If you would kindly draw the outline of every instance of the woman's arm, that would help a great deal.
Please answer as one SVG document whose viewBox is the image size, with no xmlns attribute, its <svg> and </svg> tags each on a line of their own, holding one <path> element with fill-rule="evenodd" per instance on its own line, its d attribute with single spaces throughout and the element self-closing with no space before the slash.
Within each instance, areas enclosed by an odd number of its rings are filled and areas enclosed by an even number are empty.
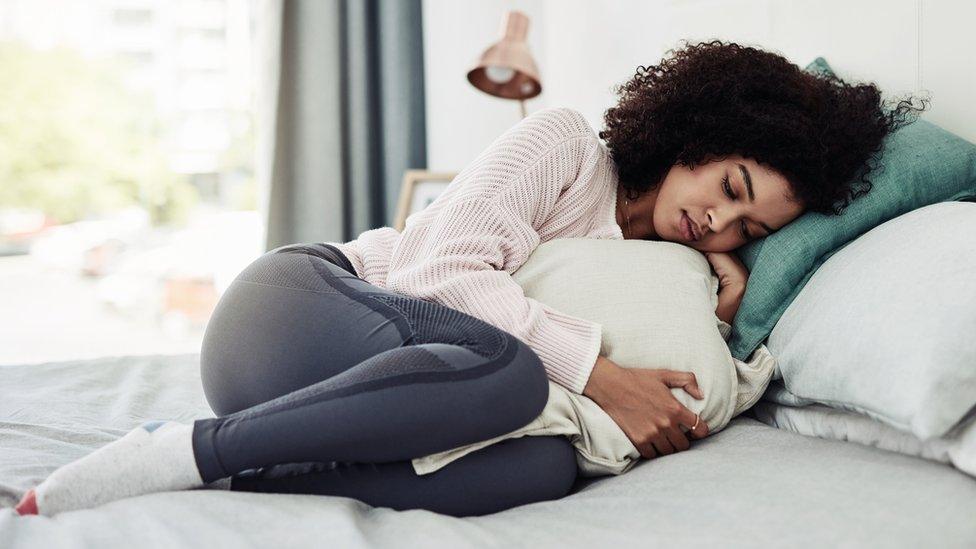
<svg viewBox="0 0 976 549">
<path fill-rule="evenodd" d="M 600 350 L 602 327 L 597 323 L 563 313 L 529 297 L 510 275 L 529 257 L 542 238 L 538 231 L 553 214 L 559 197 L 569 188 L 578 185 L 589 193 L 571 204 L 558 206 L 563 217 L 585 212 L 587 203 L 597 201 L 602 193 L 598 186 L 585 184 L 599 151 L 599 139 L 581 114 L 569 108 L 550 108 L 531 114 L 496 140 L 475 161 L 465 168 L 436 200 L 425 209 L 409 217 L 390 259 L 387 289 L 442 304 L 483 320 L 521 339 L 538 355 L 549 378 L 577 395 L 584 389 Z"/>
</svg>

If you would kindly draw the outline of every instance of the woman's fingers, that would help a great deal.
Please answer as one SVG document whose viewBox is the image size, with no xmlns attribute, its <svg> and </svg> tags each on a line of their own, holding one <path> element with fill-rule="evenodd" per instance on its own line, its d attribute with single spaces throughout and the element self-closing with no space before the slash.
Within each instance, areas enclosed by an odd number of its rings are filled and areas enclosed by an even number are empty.
<svg viewBox="0 0 976 549">
<path fill-rule="evenodd" d="M 672 388 L 681 387 L 695 398 L 701 399 L 705 396 L 698 385 L 694 374 L 690 372 L 668 371 L 663 379 L 667 386 Z M 692 437 L 698 439 L 703 438 L 708 435 L 708 428 L 705 420 L 700 420 L 697 415 L 679 402 L 678 403 L 681 409 L 678 419 L 680 423 L 688 428 Z"/>
<path fill-rule="evenodd" d="M 708 427 L 705 421 L 697 414 L 682 405 L 680 424 L 686 427 L 691 437 L 697 439 L 703 438 L 708 435 Z"/>
<path fill-rule="evenodd" d="M 677 452 L 685 451 L 690 448 L 690 443 L 684 433 L 679 429 L 672 429 L 667 431 L 667 438 Z"/>
<path fill-rule="evenodd" d="M 677 399 L 673 392 L 673 388 L 682 388 L 694 398 L 703 399 L 704 395 L 693 373 L 689 372 L 661 369 L 650 370 L 637 369 L 628 371 L 632 382 L 620 384 L 620 406 L 615 399 L 606 399 L 599 403 L 623 430 L 642 456 L 649 459 L 686 450 L 690 447 L 690 438 L 702 438 L 708 435 L 708 425 Z"/>
<path fill-rule="evenodd" d="M 651 459 L 657 456 L 657 452 L 654 446 L 651 442 L 646 442 L 648 443 L 642 444 L 638 447 L 638 451 L 640 452 L 641 456 L 647 459 Z"/>
<path fill-rule="evenodd" d="M 667 386 L 673 388 L 682 388 L 692 396 L 700 400 L 704 398 L 704 394 L 699 387 L 695 375 L 690 372 L 674 371 L 668 370 L 663 379 Z"/>
<path fill-rule="evenodd" d="M 666 432 L 660 432 L 656 438 L 651 441 L 660 455 L 668 455 L 674 453 L 675 449 L 674 447 L 668 439 Z"/>
</svg>

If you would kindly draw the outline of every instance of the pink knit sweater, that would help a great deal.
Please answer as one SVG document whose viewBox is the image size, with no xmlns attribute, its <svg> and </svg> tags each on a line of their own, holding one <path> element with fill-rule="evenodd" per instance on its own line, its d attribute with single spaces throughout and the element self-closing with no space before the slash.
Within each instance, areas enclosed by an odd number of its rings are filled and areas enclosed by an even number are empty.
<svg viewBox="0 0 976 549">
<path fill-rule="evenodd" d="M 349 258 L 358 276 L 379 287 L 446 305 L 499 327 L 525 342 L 540 358 L 550 379 L 577 394 L 583 391 L 600 351 L 602 325 L 563 313 L 527 296 L 511 277 L 540 243 L 559 238 L 624 239 L 616 220 L 617 174 L 609 153 L 585 118 L 573 109 L 560 107 L 538 110 L 507 130 L 465 168 L 429 206 L 407 218 L 402 234 L 389 226 L 366 231 L 353 241 L 333 244 Z"/>
</svg>

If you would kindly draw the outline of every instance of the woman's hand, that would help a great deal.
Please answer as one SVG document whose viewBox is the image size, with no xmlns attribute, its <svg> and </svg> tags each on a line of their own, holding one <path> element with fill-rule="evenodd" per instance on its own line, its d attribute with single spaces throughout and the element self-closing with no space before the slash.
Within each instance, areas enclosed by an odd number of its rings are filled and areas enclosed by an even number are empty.
<svg viewBox="0 0 976 549">
<path fill-rule="evenodd" d="M 718 304 L 716 311 L 716 316 L 723 321 L 731 325 L 743 298 L 749 273 L 744 265 L 735 254 L 723 252 L 704 252 L 706 257 L 719 279 Z"/>
<path fill-rule="evenodd" d="M 719 279 L 719 285 L 720 291 L 729 288 L 737 289 L 740 288 L 744 291 L 749 275 L 747 268 L 735 254 L 728 252 L 703 252 L 706 258 Z"/>
<path fill-rule="evenodd" d="M 693 438 L 702 438 L 708 435 L 708 428 L 705 422 L 678 401 L 671 392 L 671 387 L 680 387 L 697 399 L 705 398 L 692 373 L 660 369 L 629 369 L 621 367 L 605 357 L 599 356 L 583 393 L 595 401 L 621 428 L 644 458 L 651 458 L 689 449 L 690 444 L 682 426 L 686 427 Z M 697 423 L 695 430 L 689 430 Z"/>
</svg>

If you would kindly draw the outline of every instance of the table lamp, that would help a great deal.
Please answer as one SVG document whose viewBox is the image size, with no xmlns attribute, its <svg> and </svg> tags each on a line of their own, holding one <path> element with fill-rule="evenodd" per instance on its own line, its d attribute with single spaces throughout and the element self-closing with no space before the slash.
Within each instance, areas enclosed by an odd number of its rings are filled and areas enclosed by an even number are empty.
<svg viewBox="0 0 976 549">
<path fill-rule="evenodd" d="M 468 81 L 479 90 L 494 96 L 509 99 L 519 99 L 522 118 L 526 116 L 524 101 L 540 94 L 542 90 L 537 67 L 525 41 L 528 29 L 529 19 L 524 13 L 517 11 L 510 11 L 505 14 L 501 28 L 502 38 L 483 52 L 474 66 L 467 74 Z"/>
</svg>

